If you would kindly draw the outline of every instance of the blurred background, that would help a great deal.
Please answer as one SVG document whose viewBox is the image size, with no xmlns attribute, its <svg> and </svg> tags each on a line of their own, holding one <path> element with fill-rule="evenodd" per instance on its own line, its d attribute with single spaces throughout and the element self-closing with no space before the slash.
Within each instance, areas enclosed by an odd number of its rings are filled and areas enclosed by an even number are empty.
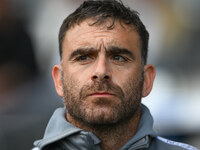
<svg viewBox="0 0 200 150">
<path fill-rule="evenodd" d="M 58 33 L 60 25 L 66 16 L 78 7 L 83 0 L 0 0 L 0 150 L 27 150 L 32 148 L 33 141 L 42 137 L 47 123 L 55 108 L 62 107 L 62 100 L 56 94 L 51 77 L 51 70 L 54 64 L 59 63 L 58 46 Z M 155 65 L 157 72 L 155 83 L 151 94 L 147 97 L 142 100 L 150 109 L 154 117 L 155 122 L 154 129 L 161 135 L 166 137 L 193 145 L 200 148 L 200 42 L 200 0 L 123 0 L 124 4 L 138 11 L 142 20 L 150 34 L 150 41 L 148 62 Z"/>
</svg>

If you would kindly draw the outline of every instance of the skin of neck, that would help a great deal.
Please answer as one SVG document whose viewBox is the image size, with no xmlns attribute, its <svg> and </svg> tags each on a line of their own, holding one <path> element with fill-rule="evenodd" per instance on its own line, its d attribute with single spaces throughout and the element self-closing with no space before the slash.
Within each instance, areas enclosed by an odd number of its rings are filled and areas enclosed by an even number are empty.
<svg viewBox="0 0 200 150">
<path fill-rule="evenodd" d="M 94 133 L 101 141 L 101 145 L 100 145 L 102 150 L 114 150 L 119 149 L 129 141 L 136 133 L 138 125 L 140 121 L 141 111 L 141 109 L 140 106 L 132 117 L 122 121 L 115 124 L 109 125 L 101 125 L 93 126 L 89 124 L 87 124 L 81 121 L 76 119 L 73 117 L 68 113 L 66 113 L 66 117 L 67 121 L 79 128 L 84 130 L 85 131 Z"/>
</svg>

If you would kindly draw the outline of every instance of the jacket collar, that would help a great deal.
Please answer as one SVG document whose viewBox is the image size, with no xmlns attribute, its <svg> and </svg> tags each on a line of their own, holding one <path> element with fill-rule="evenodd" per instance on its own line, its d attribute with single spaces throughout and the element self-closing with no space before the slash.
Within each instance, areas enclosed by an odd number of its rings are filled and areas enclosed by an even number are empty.
<svg viewBox="0 0 200 150">
<path fill-rule="evenodd" d="M 149 110 L 145 105 L 141 104 L 141 117 L 139 125 L 136 133 L 133 138 L 126 143 L 122 148 L 123 149 L 135 149 L 137 148 L 148 147 L 149 144 L 151 139 L 150 137 L 156 137 L 156 133 L 153 130 L 153 119 L 152 115 L 151 115 Z"/>
<path fill-rule="evenodd" d="M 49 144 L 59 140 L 70 135 L 80 132 L 83 132 L 83 130 L 79 128 L 78 128 L 66 121 L 65 115 L 66 111 L 66 109 L 64 108 L 58 108 L 54 113 L 49 122 L 46 129 L 43 139 L 38 141 L 34 142 L 34 145 L 42 149 L 45 146 Z M 141 107 L 142 113 L 140 122 L 138 128 L 138 130 L 132 139 L 127 142 L 122 148 L 122 149 L 126 149 L 139 147 L 139 148 L 148 146 L 148 145 L 150 142 L 149 136 L 155 137 L 156 135 L 152 128 L 153 126 L 153 119 L 150 113 L 148 108 L 142 104 Z"/>
<path fill-rule="evenodd" d="M 76 133 L 82 131 L 82 129 L 78 128 L 66 121 L 65 115 L 66 111 L 66 109 L 64 108 L 58 108 L 54 113 L 49 121 L 49 122 L 45 131 L 45 133 L 43 139 L 35 141 L 34 144 L 36 146 L 40 148 L 41 148 L 49 144 L 59 140 L 63 138 Z"/>
</svg>

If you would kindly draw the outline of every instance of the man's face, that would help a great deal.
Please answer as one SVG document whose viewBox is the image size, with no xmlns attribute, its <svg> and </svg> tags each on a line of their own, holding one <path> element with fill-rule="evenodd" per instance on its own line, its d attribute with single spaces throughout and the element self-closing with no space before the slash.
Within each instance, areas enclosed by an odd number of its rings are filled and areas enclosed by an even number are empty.
<svg viewBox="0 0 200 150">
<path fill-rule="evenodd" d="M 63 94 L 60 95 L 64 97 L 64 102 L 67 109 L 67 114 L 76 119 L 93 125 L 102 124 L 113 124 L 132 117 L 139 107 L 142 95 L 143 81 L 144 78 L 142 61 L 141 56 L 141 50 L 140 39 L 138 34 L 133 27 L 125 25 L 121 26 L 119 22 L 116 23 L 113 29 L 107 30 L 106 25 L 91 26 L 87 24 L 92 20 L 87 20 L 78 25 L 77 25 L 67 31 L 63 43 L 62 70 L 62 78 Z"/>
</svg>

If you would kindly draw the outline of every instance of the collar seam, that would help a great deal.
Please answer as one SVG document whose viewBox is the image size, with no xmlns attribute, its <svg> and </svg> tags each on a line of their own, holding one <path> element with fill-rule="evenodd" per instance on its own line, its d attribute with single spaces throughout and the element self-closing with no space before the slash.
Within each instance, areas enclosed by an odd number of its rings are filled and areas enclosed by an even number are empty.
<svg viewBox="0 0 200 150">
<path fill-rule="evenodd" d="M 149 137 L 148 135 L 144 137 L 139 140 L 133 144 L 127 149 L 129 150 L 137 150 L 143 148 L 148 148 L 150 144 L 151 140 L 150 135 Z M 139 142 L 144 139 L 146 141 L 143 141 L 140 143 Z M 135 144 L 139 143 L 138 145 Z"/>
</svg>

